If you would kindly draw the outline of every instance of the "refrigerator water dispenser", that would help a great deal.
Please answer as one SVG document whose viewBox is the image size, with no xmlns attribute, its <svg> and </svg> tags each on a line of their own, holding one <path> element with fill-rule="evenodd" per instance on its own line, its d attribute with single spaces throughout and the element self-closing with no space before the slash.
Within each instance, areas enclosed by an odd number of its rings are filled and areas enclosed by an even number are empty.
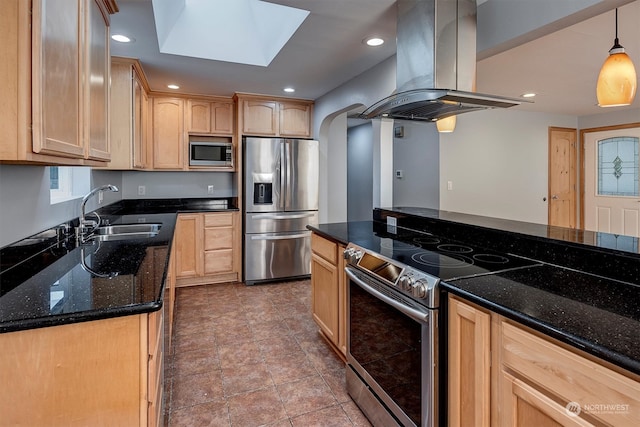
<svg viewBox="0 0 640 427">
<path fill-rule="evenodd" d="M 254 183 L 254 204 L 273 204 L 272 197 L 272 183 Z"/>
</svg>

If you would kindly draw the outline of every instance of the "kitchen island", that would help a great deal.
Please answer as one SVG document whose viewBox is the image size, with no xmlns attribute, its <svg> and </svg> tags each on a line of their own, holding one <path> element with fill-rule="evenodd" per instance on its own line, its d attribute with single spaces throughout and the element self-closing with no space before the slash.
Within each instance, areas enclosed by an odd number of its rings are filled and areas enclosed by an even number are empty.
<svg viewBox="0 0 640 427">
<path fill-rule="evenodd" d="M 146 237 L 91 239 L 85 244 L 79 243 L 73 235 L 75 220 L 34 235 L 1 249 L 0 296 L 0 377 L 3 383 L 13 386 L 0 388 L 0 425 L 162 425 L 165 340 L 170 339 L 170 332 L 174 295 L 171 256 L 177 214 L 185 212 L 224 212 L 238 210 L 209 199 L 172 200 L 125 200 L 99 210 L 103 224 L 160 224 L 157 234 Z"/>
<path fill-rule="evenodd" d="M 318 237 L 344 247 L 350 242 L 367 249 L 390 256 L 389 249 L 411 242 L 403 231 L 409 229 L 412 240 L 416 232 L 428 237 L 446 237 L 448 242 L 453 241 L 533 261 L 531 265 L 489 274 L 475 275 L 441 282 L 441 326 L 446 325 L 446 341 L 441 345 L 442 359 L 448 362 L 442 394 L 448 394 L 448 416 L 450 425 L 481 425 L 495 418 L 499 425 L 513 425 L 511 421 L 529 413 L 535 419 L 553 414 L 555 422 L 562 423 L 574 415 L 565 412 L 565 406 L 575 401 L 580 404 L 586 420 L 595 424 L 608 420 L 616 425 L 632 425 L 640 419 L 640 402 L 637 397 L 640 386 L 640 256 L 636 238 L 560 228 L 418 208 L 374 209 L 373 221 L 326 224 L 311 228 Z M 606 405 L 618 405 L 615 413 L 602 414 Z M 339 331 L 344 325 L 333 327 Z"/>
</svg>

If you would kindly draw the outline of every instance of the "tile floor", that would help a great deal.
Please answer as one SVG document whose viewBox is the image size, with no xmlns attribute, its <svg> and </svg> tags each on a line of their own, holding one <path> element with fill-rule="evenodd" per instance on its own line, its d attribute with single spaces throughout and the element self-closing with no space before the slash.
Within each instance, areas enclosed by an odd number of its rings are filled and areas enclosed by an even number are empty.
<svg viewBox="0 0 640 427">
<path fill-rule="evenodd" d="M 308 427 L 313 426 L 371 426 L 347 393 L 344 380 L 344 365 L 322 339 L 310 313 L 311 296 L 309 280 L 257 286 L 230 284 L 178 288 L 177 292 L 172 354 L 169 358 L 165 370 L 165 422 L 169 427 L 240 426 Z"/>
</svg>

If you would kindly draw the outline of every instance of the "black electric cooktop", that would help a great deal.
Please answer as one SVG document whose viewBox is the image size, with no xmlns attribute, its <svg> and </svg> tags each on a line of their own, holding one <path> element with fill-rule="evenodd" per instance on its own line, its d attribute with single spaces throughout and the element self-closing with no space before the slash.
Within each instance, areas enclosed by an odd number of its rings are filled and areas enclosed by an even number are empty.
<svg viewBox="0 0 640 427">
<path fill-rule="evenodd" d="M 397 234 L 380 231 L 376 233 L 379 238 L 379 244 L 369 248 L 375 252 L 436 277 L 445 281 L 465 277 L 470 277 L 536 265 L 536 261 L 501 252 L 472 246 L 430 234 L 403 229 L 398 229 Z"/>
</svg>

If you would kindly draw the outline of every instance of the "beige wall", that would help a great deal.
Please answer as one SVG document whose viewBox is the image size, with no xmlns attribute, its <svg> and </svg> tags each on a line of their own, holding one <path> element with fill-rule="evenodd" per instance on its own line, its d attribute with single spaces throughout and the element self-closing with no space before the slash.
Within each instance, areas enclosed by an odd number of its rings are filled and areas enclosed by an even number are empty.
<svg viewBox="0 0 640 427">
<path fill-rule="evenodd" d="M 469 113 L 459 116 L 454 133 L 440 135 L 440 209 L 444 210 L 539 223 L 547 223 L 547 202 L 542 199 L 547 197 L 548 167 L 548 126 L 577 128 L 577 117 L 518 111 L 514 109 L 504 109 Z M 447 190 L 449 180 L 453 190 Z"/>
</svg>

